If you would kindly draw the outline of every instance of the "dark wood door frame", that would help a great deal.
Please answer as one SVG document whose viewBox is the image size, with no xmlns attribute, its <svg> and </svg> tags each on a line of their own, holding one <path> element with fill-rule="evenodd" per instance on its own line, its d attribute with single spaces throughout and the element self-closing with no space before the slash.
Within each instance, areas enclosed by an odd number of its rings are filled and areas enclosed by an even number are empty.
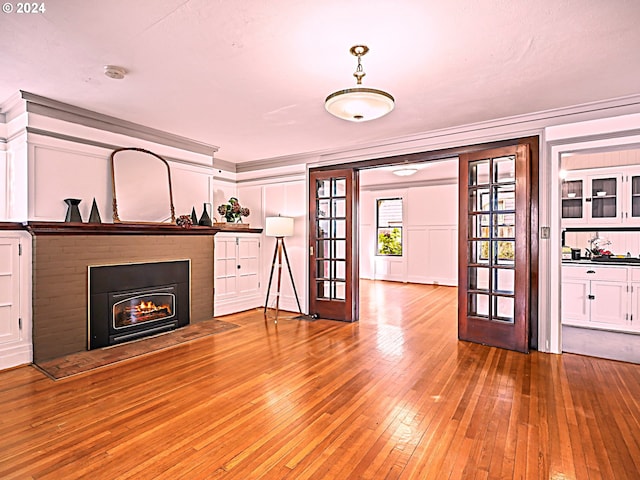
<svg viewBox="0 0 640 480">
<path fill-rule="evenodd" d="M 342 169 L 352 169 L 357 170 L 376 167 L 402 164 L 443 160 L 456 157 L 462 154 L 515 145 L 529 145 L 531 157 L 531 170 L 530 174 L 531 184 L 531 196 L 530 213 L 531 223 L 530 246 L 530 263 L 529 268 L 531 283 L 531 290 L 529 310 L 530 323 L 529 328 L 529 347 L 534 350 L 538 348 L 538 278 L 539 272 L 538 265 L 539 247 L 538 238 L 539 222 L 538 218 L 539 204 L 539 136 L 534 136 L 519 138 L 427 151 L 339 164 L 313 168 L 316 171 Z M 358 252 L 354 252 L 353 261 L 358 263 L 359 259 Z"/>
</svg>

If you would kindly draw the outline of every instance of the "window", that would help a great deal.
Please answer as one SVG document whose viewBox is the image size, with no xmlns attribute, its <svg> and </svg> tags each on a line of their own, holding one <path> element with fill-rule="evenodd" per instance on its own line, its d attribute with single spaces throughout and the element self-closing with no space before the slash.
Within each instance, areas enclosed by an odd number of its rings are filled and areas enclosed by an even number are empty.
<svg viewBox="0 0 640 480">
<path fill-rule="evenodd" d="M 377 199 L 377 246 L 376 255 L 398 256 L 402 256 L 402 221 L 403 217 L 402 198 L 394 198 L 390 199 Z"/>
</svg>

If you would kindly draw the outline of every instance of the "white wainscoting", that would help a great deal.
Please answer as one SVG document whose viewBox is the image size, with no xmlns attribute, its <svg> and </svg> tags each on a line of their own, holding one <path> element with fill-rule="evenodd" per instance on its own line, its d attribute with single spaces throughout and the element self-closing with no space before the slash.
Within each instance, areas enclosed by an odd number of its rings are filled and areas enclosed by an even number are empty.
<svg viewBox="0 0 640 480">
<path fill-rule="evenodd" d="M 360 197 L 360 278 L 457 286 L 458 247 L 457 228 L 458 206 L 458 195 L 457 184 L 411 186 L 400 189 L 375 189 L 362 191 Z M 376 200 L 383 198 L 403 198 L 403 256 L 397 257 L 376 255 Z"/>
<path fill-rule="evenodd" d="M 29 201 L 28 216 L 29 220 L 44 221 L 61 221 L 65 219 L 66 209 L 65 198 L 81 198 L 80 211 L 84 222 L 88 219 L 93 199 L 95 198 L 103 222 L 112 222 L 112 193 L 109 157 L 111 150 L 57 139 L 41 137 L 29 143 Z M 169 161 L 172 179 L 173 195 L 176 216 L 191 213 L 194 206 L 199 219 L 205 202 L 212 202 L 212 169 L 205 167 Z M 230 183 L 229 195 L 235 194 L 235 185 Z"/>
</svg>

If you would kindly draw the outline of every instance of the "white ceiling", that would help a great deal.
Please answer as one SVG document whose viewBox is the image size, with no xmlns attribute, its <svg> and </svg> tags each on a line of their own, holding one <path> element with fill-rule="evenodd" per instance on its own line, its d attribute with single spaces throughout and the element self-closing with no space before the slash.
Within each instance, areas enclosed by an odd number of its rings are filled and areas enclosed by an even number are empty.
<svg viewBox="0 0 640 480">
<path fill-rule="evenodd" d="M 239 162 L 340 148 L 470 123 L 640 93 L 640 1 L 636 0 L 385 0 L 232 0 L 57 0 L 45 2 L 46 12 L 35 14 L 0 13 L 0 102 L 22 90 L 218 146 L 217 159 Z M 324 112 L 323 100 L 331 91 L 354 86 L 355 58 L 349 54 L 350 46 L 361 43 L 368 45 L 371 51 L 362 59 L 366 76 L 362 85 L 386 90 L 396 97 L 397 107 L 388 117 L 358 125 L 337 119 Z M 111 80 L 102 74 L 105 64 L 123 65 L 130 73 L 124 80 Z"/>
</svg>

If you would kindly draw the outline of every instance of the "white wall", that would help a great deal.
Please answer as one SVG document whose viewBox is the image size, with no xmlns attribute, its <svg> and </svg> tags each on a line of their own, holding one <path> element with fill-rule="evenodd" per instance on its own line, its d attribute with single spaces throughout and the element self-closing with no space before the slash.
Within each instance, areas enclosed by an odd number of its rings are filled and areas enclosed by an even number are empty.
<svg viewBox="0 0 640 480">
<path fill-rule="evenodd" d="M 360 192 L 360 276 L 364 278 L 419 283 L 457 285 L 457 248 L 458 192 L 457 183 L 444 185 L 425 185 L 394 189 L 376 190 L 365 190 Z M 376 255 L 376 200 L 383 198 L 403 198 L 403 256 L 397 257 Z"/>
<path fill-rule="evenodd" d="M 300 174 L 295 177 L 287 176 L 287 180 L 281 181 L 273 179 L 263 184 L 256 183 L 238 184 L 237 196 L 241 205 L 247 207 L 251 210 L 251 215 L 246 219 L 252 227 L 264 227 L 264 219 L 269 216 L 288 216 L 294 218 L 294 236 L 285 238 L 285 243 L 296 288 L 303 312 L 307 312 L 308 283 L 307 278 L 307 219 L 306 178 Z M 266 294 L 275 246 L 275 238 L 265 236 L 263 231 L 261 270 L 262 274 L 261 287 L 262 296 Z M 298 311 L 294 293 L 286 266 L 283 271 L 280 304 L 280 308 L 286 310 L 294 312 Z M 274 306 L 276 286 L 274 278 L 274 283 L 271 288 L 269 307 Z"/>
</svg>

